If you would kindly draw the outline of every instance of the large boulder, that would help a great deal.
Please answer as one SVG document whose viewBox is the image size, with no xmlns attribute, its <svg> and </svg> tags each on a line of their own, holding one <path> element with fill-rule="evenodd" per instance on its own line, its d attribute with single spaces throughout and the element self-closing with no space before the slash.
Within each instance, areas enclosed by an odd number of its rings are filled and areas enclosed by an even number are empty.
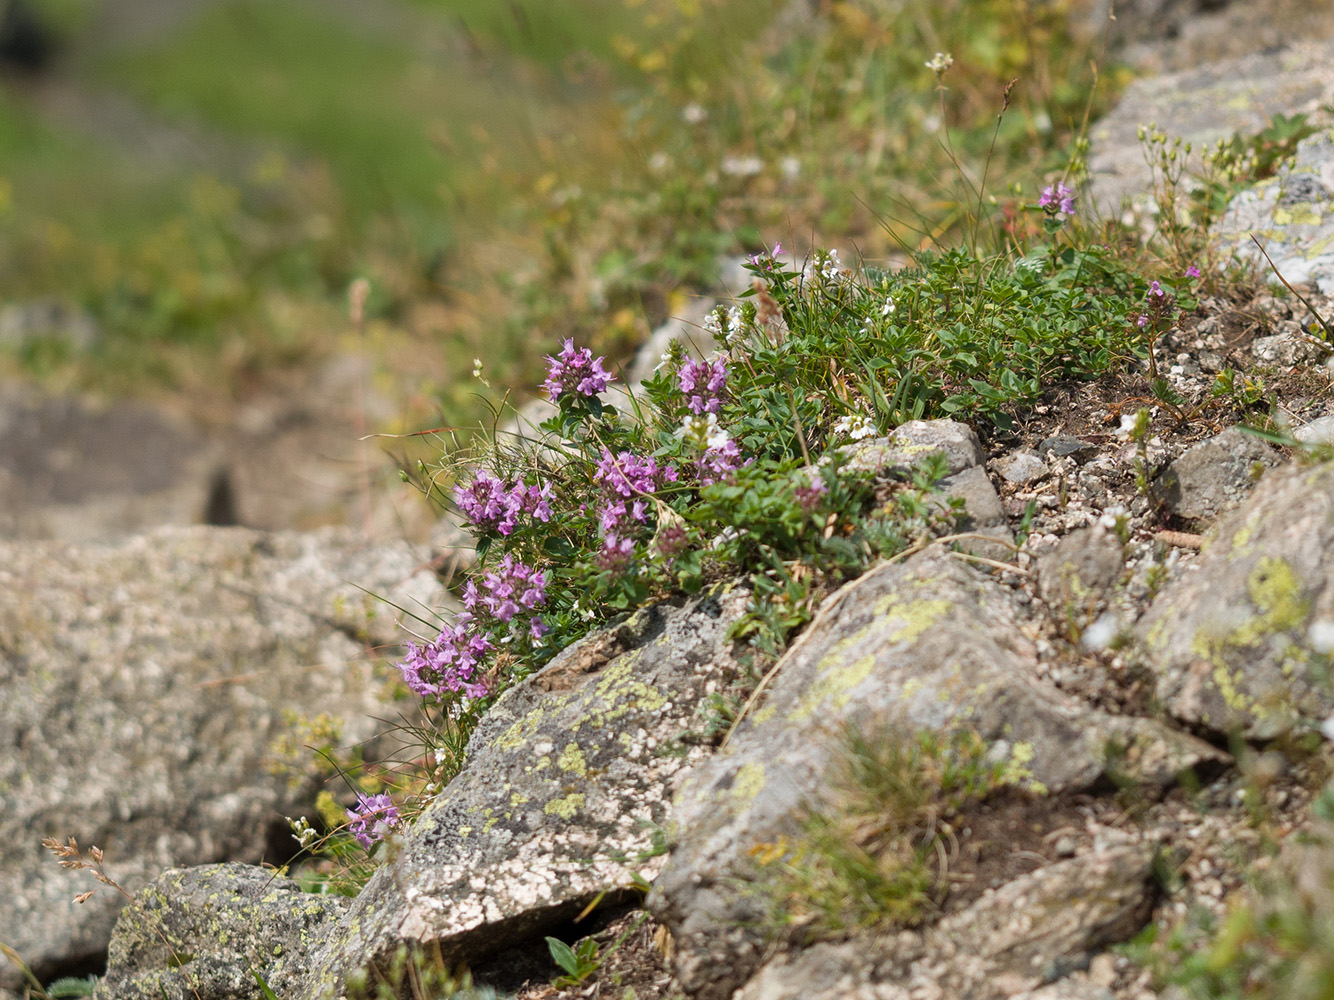
<svg viewBox="0 0 1334 1000">
<path fill-rule="evenodd" d="M 1160 593 L 1136 630 L 1137 654 L 1154 676 L 1158 700 L 1177 719 L 1223 734 L 1238 732 L 1251 739 L 1270 739 L 1334 713 L 1334 693 L 1319 675 L 1326 657 L 1311 636 L 1334 617 L 1334 462 L 1311 467 L 1289 467 L 1267 476 L 1244 506 L 1215 525 L 1198 560 Z"/>
<path fill-rule="evenodd" d="M 663 864 L 661 830 L 677 775 L 708 751 L 701 741 L 681 742 L 690 730 L 702 726 L 699 710 L 709 692 L 729 685 L 740 669 L 729 633 L 751 599 L 747 587 L 725 586 L 681 605 L 658 604 L 638 612 L 618 628 L 595 633 L 566 650 L 542 670 L 505 693 L 472 736 L 466 767 L 418 818 L 339 923 L 325 931 L 325 943 L 309 956 L 309 974 L 295 996 L 315 1000 L 345 988 L 347 977 L 403 949 L 428 948 L 448 962 L 479 959 L 503 947 L 542 934 L 573 917 L 605 892 L 614 897 L 628 888 L 636 874 L 651 878 Z"/>
<path fill-rule="evenodd" d="M 748 980 L 766 949 L 762 904 L 745 886 L 755 875 L 756 846 L 800 838 L 802 817 L 813 808 L 835 808 L 832 790 L 840 765 L 840 730 L 890 726 L 903 732 L 972 729 L 999 759 L 1012 761 L 1027 787 L 1053 794 L 1089 786 L 1104 774 L 1112 746 L 1123 750 L 1120 766 L 1150 784 L 1170 783 L 1180 770 L 1216 756 L 1214 749 L 1150 720 L 1106 715 L 1038 679 L 1035 647 L 1022 630 L 1008 590 L 947 553 L 933 552 L 868 573 L 826 601 L 819 617 L 781 660 L 762 706 L 739 725 L 725 752 L 695 767 L 673 806 L 672 825 L 678 836 L 669 862 L 649 899 L 651 909 L 675 935 L 677 977 L 694 998 L 721 1000 Z"/>
<path fill-rule="evenodd" d="M 1119 217 L 1124 201 L 1142 205 L 1152 197 L 1155 179 L 1137 135 L 1140 127 L 1154 124 L 1170 138 L 1188 141 L 1194 146 L 1187 167 L 1195 172 L 1201 168 L 1201 153 L 1218 140 L 1262 131 L 1277 114 L 1311 113 L 1318 120 L 1334 97 L 1334 43 L 1304 40 L 1276 53 L 1260 53 L 1136 81 L 1129 86 L 1115 109 L 1091 127 L 1090 185 L 1083 206 L 1111 219 Z"/>
<path fill-rule="evenodd" d="M 371 547 L 344 530 L 299 534 L 198 527 L 165 530 L 111 544 L 0 543 L 0 747 L 0 789 L 6 807 L 0 815 L 0 936 L 43 977 L 89 966 L 104 954 L 122 899 L 106 889 L 76 909 L 70 898 L 98 885 L 86 876 L 61 870 L 41 846 L 41 838 L 75 836 L 82 845 L 102 847 L 110 874 L 133 892 L 166 868 L 228 860 L 258 860 L 278 849 L 284 816 L 312 808 L 314 755 L 301 751 L 292 774 L 276 773 L 275 740 L 295 737 L 285 711 L 313 718 L 324 712 L 342 720 L 341 739 L 348 743 L 370 739 L 385 729 L 381 648 L 397 642 L 396 607 L 413 610 L 445 600 L 435 576 L 422 570 L 423 555 L 404 545 Z M 0 989 L 22 985 L 16 969 L 0 963 Z"/>
<path fill-rule="evenodd" d="M 286 996 L 293 985 L 280 967 L 300 967 L 324 925 L 338 916 L 351 903 L 347 897 L 306 893 L 297 883 L 270 870 L 236 863 L 168 870 L 138 893 L 117 922 L 109 950 L 107 975 L 98 982 L 96 997 L 114 996 L 123 1000 L 221 1000 L 252 995 L 257 987 L 256 974 L 279 996 Z"/>
</svg>

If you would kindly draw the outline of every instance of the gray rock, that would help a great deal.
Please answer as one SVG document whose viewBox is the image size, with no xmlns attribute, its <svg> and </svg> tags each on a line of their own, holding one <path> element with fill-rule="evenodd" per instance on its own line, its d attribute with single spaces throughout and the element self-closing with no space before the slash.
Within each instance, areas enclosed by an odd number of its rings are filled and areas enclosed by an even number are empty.
<svg viewBox="0 0 1334 1000">
<path fill-rule="evenodd" d="M 1022 994 L 1087 963 L 1091 954 L 1111 943 L 1126 940 L 1145 923 L 1154 900 L 1151 888 L 1152 846 L 1124 842 L 1020 876 L 924 932 L 865 935 L 845 944 L 816 946 L 797 955 L 780 957 L 766 965 L 737 995 L 737 1000 L 908 1000 L 919 997 L 966 997 L 970 1000 L 1000 1000 Z M 1076 993 L 1056 993 L 1049 996 L 1089 996 Z"/>
<path fill-rule="evenodd" d="M 1052 984 L 1012 996 L 1008 1000 L 1114 1000 L 1114 996 L 1110 989 L 1090 982 L 1085 979 L 1064 978 Z"/>
<path fill-rule="evenodd" d="M 298 748 L 292 775 L 271 773 L 277 737 L 295 737 L 283 712 L 340 717 L 345 742 L 368 740 L 385 729 L 376 719 L 387 714 L 376 648 L 397 643 L 396 611 L 366 594 L 377 593 L 408 610 L 441 604 L 444 594 L 409 546 L 371 547 L 344 531 L 267 535 L 242 529 L 187 528 L 165 530 L 111 544 L 0 543 L 0 747 L 0 790 L 7 808 L 0 812 L 0 934 L 42 977 L 69 964 L 85 963 L 104 952 L 122 900 L 106 889 L 78 908 L 70 903 L 74 894 L 97 887 L 89 875 L 61 870 L 39 843 L 45 835 L 105 848 L 107 869 L 132 892 L 167 867 L 263 857 L 288 816 L 312 809 L 316 759 Z M 17 971 L 0 964 L 0 987 L 19 989 Z"/>
<path fill-rule="evenodd" d="M 1037 568 L 1039 592 L 1048 605 L 1059 611 L 1091 610 L 1106 601 L 1125 567 L 1123 545 L 1114 533 L 1100 526 L 1074 531 L 1062 538 L 1055 547 L 1039 558 Z"/>
<path fill-rule="evenodd" d="M 351 902 L 347 897 L 307 893 L 295 882 L 272 871 L 237 863 L 168 870 L 136 895 L 134 903 L 123 908 L 111 939 L 106 976 L 98 982 L 95 1000 L 227 1000 L 262 996 L 252 972 L 258 973 L 277 996 L 287 996 L 294 983 L 283 969 L 300 968 L 327 923 L 337 918 Z"/>
<path fill-rule="evenodd" d="M 1315 419 L 1293 431 L 1293 437 L 1303 444 L 1310 445 L 1329 444 L 1334 443 L 1334 415 Z"/>
<path fill-rule="evenodd" d="M 1322 292 L 1334 292 L 1334 252 L 1329 249 L 1334 236 L 1334 129 L 1304 138 L 1298 146 L 1294 164 L 1237 196 L 1212 231 L 1224 248 L 1253 263 L 1273 283 L 1280 282 L 1274 268 L 1291 284 L 1316 284 Z M 1251 238 L 1258 239 L 1273 262 L 1272 269 Z M 1330 90 L 1334 92 L 1334 71 L 1326 70 Z"/>
<path fill-rule="evenodd" d="M 99 340 L 100 332 L 96 324 L 88 314 L 59 299 L 44 299 L 30 302 L 9 304 L 0 310 L 0 348 L 21 350 L 42 342 L 55 342 L 74 354 L 88 351 Z"/>
<path fill-rule="evenodd" d="M 1168 782 L 1183 766 L 1216 756 L 1214 749 L 1151 721 L 1103 715 L 1036 678 L 1036 653 L 1018 626 L 1008 590 L 947 554 L 934 552 L 868 573 L 827 600 L 820 615 L 783 658 L 761 708 L 740 724 L 725 752 L 694 767 L 672 810 L 673 827 L 680 832 L 670 860 L 649 898 L 650 909 L 674 934 L 677 976 L 690 995 L 706 1000 L 729 996 L 756 968 L 767 945 L 759 928 L 762 904 L 741 887 L 754 874 L 751 847 L 798 835 L 804 811 L 825 801 L 838 763 L 838 734 L 849 727 L 894 726 L 909 731 L 970 727 L 992 745 L 992 752 L 1022 763 L 1029 780 L 1054 792 L 1088 786 L 1103 773 L 1109 744 L 1131 745 L 1131 768 L 1150 784 Z"/>
<path fill-rule="evenodd" d="M 1279 458 L 1273 448 L 1258 439 L 1235 428 L 1230 428 L 1212 438 L 1195 444 L 1171 464 L 1154 482 L 1151 489 L 1154 499 L 1167 506 L 1177 516 L 1194 520 L 1208 520 L 1237 507 L 1250 495 L 1261 472 L 1278 464 Z"/>
<path fill-rule="evenodd" d="M 687 348 L 687 354 L 702 359 L 720 347 L 702 325 L 709 312 L 719 304 L 715 301 L 705 298 L 697 298 L 689 301 L 679 316 L 675 316 L 667 320 L 657 328 L 637 351 L 626 375 L 630 384 L 637 385 L 651 376 L 672 342 L 679 341 Z"/>
<path fill-rule="evenodd" d="M 1090 183 L 1084 208 L 1111 218 L 1119 218 L 1123 202 L 1144 202 L 1152 195 L 1153 179 L 1136 132 L 1153 122 L 1170 137 L 1179 137 L 1194 144 L 1187 168 L 1198 172 L 1201 152 L 1217 140 L 1230 138 L 1234 133 L 1253 134 L 1263 130 L 1275 115 L 1315 112 L 1334 98 L 1334 42 L 1298 42 L 1278 53 L 1261 53 L 1137 81 L 1130 85 L 1115 109 L 1091 128 Z"/>
<path fill-rule="evenodd" d="M 71 397 L 47 397 L 7 382 L 0 405 L 0 538 L 58 539 L 77 542 L 169 524 L 236 523 L 234 504 L 227 503 L 228 467 L 222 448 L 188 425 L 130 401 L 97 406 Z"/>
<path fill-rule="evenodd" d="M 950 420 L 909 421 L 896 428 L 888 437 L 868 440 L 844 446 L 843 450 L 847 457 L 847 467 L 852 470 L 888 474 L 909 474 L 925 459 L 934 454 L 941 454 L 946 458 L 948 476 L 980 464 L 985 460 L 985 453 L 975 432 L 969 425 Z"/>
<path fill-rule="evenodd" d="M 748 605 L 749 590 L 733 585 L 679 606 L 657 605 L 638 612 L 622 627 L 594 634 L 562 653 L 542 671 L 508 691 L 486 716 L 471 740 L 466 768 L 421 815 L 308 964 L 312 973 L 294 995 L 313 1000 L 338 989 L 346 976 L 404 945 L 437 947 L 446 960 L 475 959 L 572 918 L 600 893 L 625 891 L 636 871 L 651 877 L 663 863 L 654 831 L 666 821 L 666 806 L 679 771 L 707 751 L 674 744 L 694 723 L 706 690 L 726 684 L 739 668 L 727 632 Z"/>
<path fill-rule="evenodd" d="M 1043 478 L 1048 475 L 1050 471 L 1037 453 L 1022 448 L 1008 454 L 995 462 L 995 469 L 1009 483 L 1020 486 L 1027 485 Z"/>
<path fill-rule="evenodd" d="M 1139 659 L 1154 672 L 1158 699 L 1177 718 L 1224 734 L 1239 731 L 1249 738 L 1268 739 L 1334 713 L 1334 693 L 1312 670 L 1324 658 L 1313 652 L 1307 626 L 1334 616 L 1334 473 L 1334 462 L 1309 468 L 1292 467 L 1266 477 L 1249 502 L 1211 529 L 1206 546 L 1190 571 L 1164 587 L 1135 631 Z"/>
<path fill-rule="evenodd" d="M 978 535 L 986 535 L 998 539 L 995 543 L 976 538 L 964 540 L 960 543 L 965 550 L 977 555 L 1003 562 L 1013 555 L 1013 535 L 1009 528 L 1005 512 L 998 495 L 983 467 L 979 465 L 968 468 L 941 481 L 938 487 L 942 498 L 958 498 L 964 501 L 964 519 L 959 530 Z"/>
<path fill-rule="evenodd" d="M 1313 342 L 1307 337 L 1294 333 L 1282 333 L 1277 335 L 1257 338 L 1251 344 L 1251 352 L 1259 361 L 1285 367 L 1291 367 L 1305 362 L 1317 360 L 1329 350 Z"/>
<path fill-rule="evenodd" d="M 1068 435 L 1058 435 L 1044 439 L 1038 446 L 1039 455 L 1045 455 L 1050 452 L 1059 458 L 1072 456 L 1079 460 L 1086 459 L 1098 451 L 1096 444 Z"/>
</svg>

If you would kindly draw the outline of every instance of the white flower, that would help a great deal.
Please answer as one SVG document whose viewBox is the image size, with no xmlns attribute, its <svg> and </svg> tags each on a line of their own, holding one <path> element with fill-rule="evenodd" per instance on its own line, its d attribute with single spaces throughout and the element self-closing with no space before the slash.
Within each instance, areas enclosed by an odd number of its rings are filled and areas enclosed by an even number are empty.
<svg viewBox="0 0 1334 1000">
<path fill-rule="evenodd" d="M 712 446 L 712 442 L 717 434 L 721 433 L 718 427 L 717 415 L 711 412 L 700 417 L 689 413 L 683 418 L 682 425 L 675 433 L 678 437 L 694 444 L 701 449 L 707 446 Z M 726 440 L 727 436 L 724 432 L 722 440 Z"/>
<path fill-rule="evenodd" d="M 1315 652 L 1322 654 L 1334 654 L 1334 620 L 1321 620 L 1312 623 L 1308 632 L 1308 641 Z"/>
<path fill-rule="evenodd" d="M 764 165 L 763 159 L 753 156 L 729 156 L 724 158 L 720 165 L 722 173 L 729 176 L 748 177 L 758 175 L 763 171 Z"/>
<path fill-rule="evenodd" d="M 872 436 L 876 433 L 875 425 L 869 418 L 863 415 L 847 415 L 839 419 L 834 426 L 835 433 L 849 438 L 856 441 Z"/>
<path fill-rule="evenodd" d="M 951 67 L 954 61 L 951 55 L 947 53 L 937 52 L 932 59 L 928 60 L 924 65 L 938 76 L 941 75 Z"/>
<path fill-rule="evenodd" d="M 896 310 L 896 306 L 892 299 L 887 298 L 881 309 L 881 313 L 882 317 L 887 317 L 893 314 Z"/>
<path fill-rule="evenodd" d="M 709 449 L 716 450 L 724 448 L 731 439 L 729 434 L 721 427 L 717 425 L 716 416 L 710 412 L 710 424 L 707 435 L 707 446 Z"/>
<path fill-rule="evenodd" d="M 681 113 L 682 120 L 688 124 L 699 124 L 706 120 L 708 116 L 707 110 L 698 103 L 692 103 L 683 107 Z"/>
</svg>

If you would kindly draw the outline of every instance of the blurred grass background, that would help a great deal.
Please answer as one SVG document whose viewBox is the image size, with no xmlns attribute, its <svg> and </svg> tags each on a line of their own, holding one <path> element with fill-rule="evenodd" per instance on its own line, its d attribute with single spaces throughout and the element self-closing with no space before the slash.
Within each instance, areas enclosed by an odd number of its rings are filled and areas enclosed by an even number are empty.
<svg viewBox="0 0 1334 1000">
<path fill-rule="evenodd" d="M 57 299 L 89 316 L 100 334 L 89 343 L 49 334 L 0 340 L 0 369 L 60 388 L 188 400 L 191 407 L 225 407 L 349 348 L 346 289 L 357 276 L 371 280 L 370 334 L 385 383 L 404 400 L 404 420 L 474 418 L 472 359 L 481 356 L 494 383 L 533 384 L 541 356 L 566 335 L 623 358 L 654 324 L 715 285 L 719 258 L 772 245 L 836 245 L 877 259 L 940 241 L 970 240 L 991 249 L 1025 237 L 1034 222 L 1020 209 L 1065 161 L 1089 106 L 1099 39 L 1074 32 L 1067 0 L 359 0 L 27 0 L 60 44 L 54 61 L 38 75 L 8 74 L 0 98 L 0 307 Z M 1111 99 L 1121 77 L 1104 64 L 1092 110 Z M 924 64 L 938 50 L 952 53 L 956 63 L 940 81 Z"/>
</svg>

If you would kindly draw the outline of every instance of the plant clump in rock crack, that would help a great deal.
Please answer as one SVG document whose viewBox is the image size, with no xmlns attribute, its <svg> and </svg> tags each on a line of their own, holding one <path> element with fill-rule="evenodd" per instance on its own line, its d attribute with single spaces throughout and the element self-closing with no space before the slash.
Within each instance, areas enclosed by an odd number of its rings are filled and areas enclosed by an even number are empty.
<svg viewBox="0 0 1334 1000">
<path fill-rule="evenodd" d="M 1004 429 L 1051 385 L 1094 378 L 1147 352 L 1151 333 L 1135 323 L 1142 303 L 1161 287 L 1187 299 L 1195 276 L 1148 282 L 1105 248 L 1062 245 L 1059 238 L 1027 254 L 976 256 L 962 250 L 920 254 L 901 271 L 846 267 L 836 251 L 816 252 L 800 270 L 784 266 L 779 248 L 749 258 L 753 289 L 732 307 L 719 307 L 704 322 L 721 349 L 700 360 L 675 341 L 643 384 L 623 389 L 602 358 L 568 340 L 549 360 L 545 389 L 556 410 L 534 433 L 490 434 L 467 446 L 457 441 L 436 469 L 421 467 L 423 487 L 440 501 L 453 502 L 477 540 L 478 561 L 457 584 L 463 610 L 440 621 L 418 617 L 400 671 L 407 687 L 422 700 L 432 723 L 420 731 L 429 752 L 430 790 L 456 774 L 468 735 L 497 695 L 578 639 L 627 610 L 725 578 L 746 576 L 755 598 L 733 636 L 749 643 L 753 676 L 806 623 L 822 595 L 874 564 L 951 529 L 960 507 L 929 496 L 948 470 L 938 458 L 898 477 L 849 461 L 860 442 L 916 418 L 959 416 Z M 1048 234 L 1064 234 L 1072 188 L 1039 206 Z M 744 692 L 714 709 L 732 718 Z M 389 827 L 365 821 L 354 815 L 363 833 Z"/>
<path fill-rule="evenodd" d="M 998 758 L 976 732 L 961 728 L 946 732 L 923 731 L 914 736 L 893 730 L 867 732 L 850 727 L 843 735 L 833 807 L 808 809 L 800 837 L 755 845 L 749 853 L 756 866 L 754 890 L 763 903 L 770 934 L 807 943 L 889 925 L 916 925 L 936 914 L 950 884 L 950 858 L 957 843 L 952 823 L 966 806 L 1007 785 L 1036 793 L 1019 760 Z"/>
</svg>

